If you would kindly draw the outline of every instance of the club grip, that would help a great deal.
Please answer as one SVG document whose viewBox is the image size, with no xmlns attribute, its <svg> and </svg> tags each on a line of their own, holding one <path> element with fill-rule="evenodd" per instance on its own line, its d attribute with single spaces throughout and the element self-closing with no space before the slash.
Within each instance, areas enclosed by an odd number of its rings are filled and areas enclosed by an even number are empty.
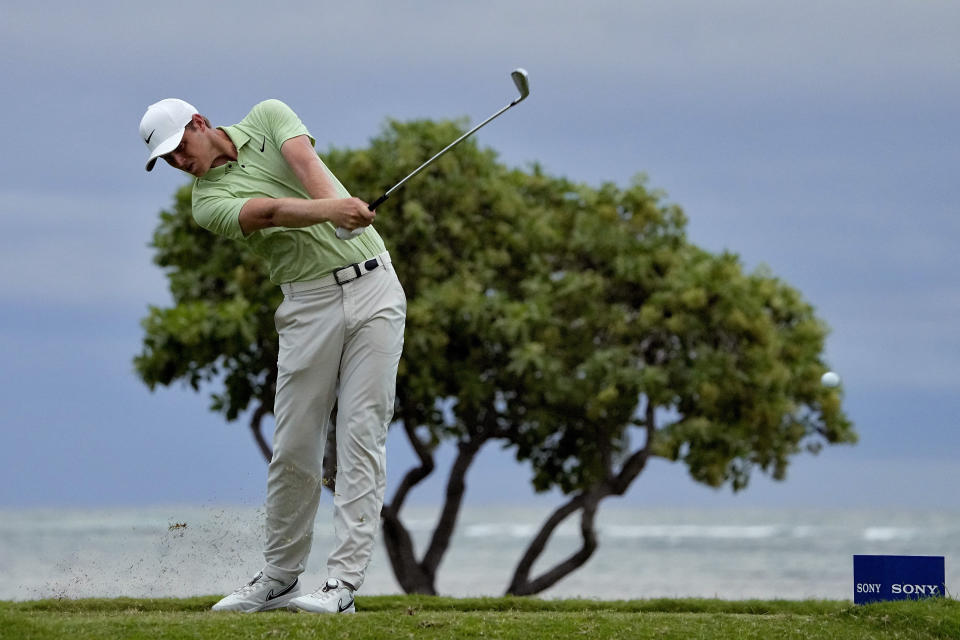
<svg viewBox="0 0 960 640">
<path fill-rule="evenodd" d="M 368 205 L 368 210 L 373 211 L 389 197 L 387 194 L 384 194 L 374 202 Z"/>
<path fill-rule="evenodd" d="M 360 227 L 351 231 L 338 227 L 336 230 L 336 237 L 342 240 L 354 238 L 364 232 L 365 227 Z M 381 204 L 388 199 L 389 195 L 385 194 L 369 205 L 368 206 L 368 211 L 373 211 Z"/>
<path fill-rule="evenodd" d="M 359 227 L 351 231 L 337 226 L 336 231 L 336 237 L 341 240 L 346 240 L 351 239 L 360 235 L 365 231 L 366 227 Z"/>
</svg>

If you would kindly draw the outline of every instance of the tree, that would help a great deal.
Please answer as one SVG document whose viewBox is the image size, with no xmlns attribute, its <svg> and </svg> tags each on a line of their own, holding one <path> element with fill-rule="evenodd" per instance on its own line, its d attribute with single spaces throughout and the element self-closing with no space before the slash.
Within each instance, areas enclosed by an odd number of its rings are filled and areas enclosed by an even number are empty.
<svg viewBox="0 0 960 640">
<path fill-rule="evenodd" d="M 467 472 L 483 445 L 497 440 L 529 467 L 536 490 L 559 488 L 569 499 L 549 517 L 520 560 L 508 593 L 539 593 L 582 565 L 596 549 L 595 515 L 603 498 L 624 494 L 654 455 L 686 464 L 695 481 L 742 490 L 755 470 L 783 479 L 791 456 L 830 443 L 853 442 L 856 436 L 841 409 L 839 393 L 819 386 L 825 327 L 799 293 L 764 270 L 746 274 L 735 254 L 712 255 L 686 241 L 684 213 L 638 179 L 623 190 L 610 183 L 594 188 L 549 176 L 535 164 L 529 171 L 511 170 L 497 163 L 495 154 L 467 141 L 383 205 L 378 221 L 408 296 L 407 338 L 398 376 L 396 426 L 403 429 L 419 459 L 386 502 L 382 511 L 384 539 L 397 580 L 407 592 L 435 593 L 436 574 L 452 537 L 465 493 Z M 269 452 L 258 428 L 271 409 L 276 375 L 276 339 L 271 316 L 279 298 L 259 263 L 240 246 L 200 230 L 190 219 L 188 191 L 179 191 L 173 212 L 163 212 L 154 240 L 157 264 L 167 269 L 174 307 L 152 309 L 145 321 L 144 349 L 135 364 L 150 388 L 183 379 L 194 387 L 220 385 L 211 407 L 233 421 L 253 403 L 251 425 L 266 456 Z M 324 159 L 355 194 L 377 194 L 464 131 L 461 123 L 391 122 L 366 150 L 329 150 Z M 411 491 L 436 470 L 435 450 L 444 439 L 455 443 L 458 454 L 448 473 L 446 495 L 433 536 L 419 557 L 401 512 Z M 530 572 L 557 525 L 579 512 L 583 545 L 574 555 L 534 578 Z"/>
</svg>

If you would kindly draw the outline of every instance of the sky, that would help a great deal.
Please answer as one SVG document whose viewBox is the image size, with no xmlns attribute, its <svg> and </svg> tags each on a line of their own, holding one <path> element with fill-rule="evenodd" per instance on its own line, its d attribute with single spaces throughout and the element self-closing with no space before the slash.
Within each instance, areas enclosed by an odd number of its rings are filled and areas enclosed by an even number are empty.
<svg viewBox="0 0 960 640">
<path fill-rule="evenodd" d="M 242 419 L 230 424 L 208 410 L 208 396 L 180 386 L 149 391 L 132 373 L 148 305 L 169 305 L 166 282 L 148 247 L 158 216 L 187 177 L 163 166 L 148 174 L 136 127 L 147 105 L 166 96 L 186 99 L 217 124 L 233 124 L 261 99 L 279 97 L 296 110 L 317 140 L 318 149 L 365 146 L 389 118 L 485 118 L 516 96 L 508 72 L 519 66 L 529 71 L 531 97 L 476 135 L 510 167 L 541 163 L 548 173 L 595 185 L 608 180 L 624 186 L 639 173 L 689 215 L 689 239 L 708 250 L 736 252 L 750 270 L 763 264 L 801 292 L 831 329 L 824 357 L 843 378 L 844 407 L 860 434 L 860 443 L 796 457 L 783 483 L 759 476 L 740 494 L 697 486 L 678 465 L 652 462 L 620 503 L 635 506 L 960 509 L 956 461 L 960 455 L 960 256 L 960 179 L 960 4 L 941 0 L 566 2 L 498 0 L 483 2 L 232 2 L 220 9 L 178 0 L 149 4 L 106 0 L 95 4 L 5 0 L 0 21 L 3 149 L 0 159 L 0 409 L 0 508 L 193 504 L 261 504 L 267 470 Z M 484 449 L 468 477 L 468 505 L 561 500 L 557 495 L 535 496 L 528 487 L 528 472 L 505 451 Z M 388 452 L 391 487 L 414 460 L 400 433 L 391 433 Z M 428 505 L 442 494 L 442 476 L 411 497 Z"/>
</svg>

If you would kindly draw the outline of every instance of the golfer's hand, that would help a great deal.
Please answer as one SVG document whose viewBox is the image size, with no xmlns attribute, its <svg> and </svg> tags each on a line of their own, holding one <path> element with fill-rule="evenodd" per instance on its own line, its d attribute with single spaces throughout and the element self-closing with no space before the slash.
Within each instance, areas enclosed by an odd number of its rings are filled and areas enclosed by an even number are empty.
<svg viewBox="0 0 960 640">
<path fill-rule="evenodd" d="M 345 198 L 337 201 L 337 205 L 330 215 L 330 220 L 336 227 L 350 231 L 368 226 L 373 223 L 375 216 L 375 211 L 370 211 L 367 204 L 359 198 Z"/>
</svg>

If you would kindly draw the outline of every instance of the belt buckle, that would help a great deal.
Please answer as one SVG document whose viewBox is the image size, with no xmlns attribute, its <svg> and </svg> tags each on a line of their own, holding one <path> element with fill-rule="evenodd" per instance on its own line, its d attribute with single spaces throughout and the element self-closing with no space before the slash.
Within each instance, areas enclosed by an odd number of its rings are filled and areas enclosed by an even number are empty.
<svg viewBox="0 0 960 640">
<path fill-rule="evenodd" d="M 334 275 L 336 283 L 341 286 L 346 283 L 358 278 L 362 275 L 359 264 L 354 262 L 353 264 L 342 267 L 334 271 Z M 346 270 L 352 268 L 353 268 L 355 274 L 352 278 L 341 280 L 339 274 L 342 271 Z"/>
</svg>

